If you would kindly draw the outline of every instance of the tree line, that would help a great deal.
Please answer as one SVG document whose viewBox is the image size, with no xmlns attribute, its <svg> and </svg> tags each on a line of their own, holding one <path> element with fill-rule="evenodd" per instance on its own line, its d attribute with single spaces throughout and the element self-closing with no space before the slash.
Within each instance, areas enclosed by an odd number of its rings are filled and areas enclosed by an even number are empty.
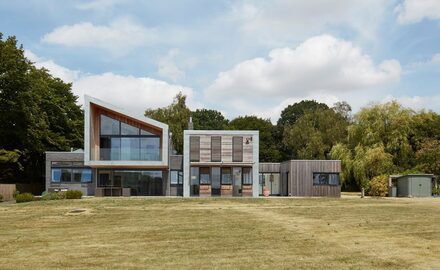
<svg viewBox="0 0 440 270">
<path fill-rule="evenodd" d="M 396 101 L 380 104 L 371 104 L 353 115 L 351 107 L 347 102 L 338 102 L 331 107 L 313 100 L 306 100 L 289 105 L 283 110 L 276 124 L 272 124 L 270 120 L 251 115 L 237 117 L 229 121 L 218 111 L 210 109 L 199 109 L 192 111 L 186 106 L 186 97 L 180 93 L 174 98 L 173 103 L 163 108 L 146 110 L 145 115 L 168 124 L 172 133 L 172 142 L 177 153 L 183 153 L 183 130 L 187 129 L 189 117 L 192 117 L 194 129 L 201 130 L 260 130 L 260 162 L 277 162 L 293 159 L 333 159 L 342 160 L 341 180 L 343 188 L 356 190 L 363 187 L 369 191 L 371 180 L 380 176 L 382 186 L 387 179 L 384 175 L 408 173 L 431 173 L 440 176 L 440 115 L 431 111 L 415 111 L 404 107 Z"/>
<path fill-rule="evenodd" d="M 401 105 L 395 101 L 382 104 L 371 104 L 353 115 L 350 105 L 345 102 L 338 102 L 331 107 L 313 100 L 306 100 L 289 105 L 283 110 L 276 124 L 272 124 L 270 120 L 251 115 L 240 116 L 228 121 L 219 111 L 208 109 L 198 109 L 191 112 L 186 103 L 186 96 L 179 93 L 170 105 L 162 108 L 145 110 L 145 115 L 168 124 L 172 133 L 172 142 L 177 154 L 183 151 L 183 130 L 187 129 L 188 121 L 192 116 L 194 129 L 203 130 L 260 130 L 260 162 L 277 162 L 292 159 L 341 159 L 343 166 L 341 180 L 345 188 L 369 188 L 372 179 L 387 174 L 410 172 L 420 172 L 440 175 L 440 115 L 431 111 L 414 111 Z M 44 151 L 68 151 L 72 148 L 83 148 L 83 110 L 77 103 L 78 97 L 72 93 L 72 85 L 52 76 L 43 68 L 36 68 L 32 62 L 25 58 L 23 47 L 18 45 L 15 36 L 4 39 L 0 32 L 0 182 L 44 181 Z"/>
</svg>

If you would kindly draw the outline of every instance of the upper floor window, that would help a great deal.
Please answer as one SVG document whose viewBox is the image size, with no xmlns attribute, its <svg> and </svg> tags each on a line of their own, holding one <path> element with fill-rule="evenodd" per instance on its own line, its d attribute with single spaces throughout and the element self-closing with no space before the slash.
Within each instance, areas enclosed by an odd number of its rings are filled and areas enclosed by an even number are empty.
<svg viewBox="0 0 440 270">
<path fill-rule="evenodd" d="M 117 120 L 102 114 L 100 116 L 100 160 L 132 160 L 161 161 L 161 143 L 160 136 L 154 134 L 150 132 L 126 123 Z"/>
<path fill-rule="evenodd" d="M 313 173 L 313 185 L 333 185 L 335 186 L 340 185 L 339 174 L 340 173 Z"/>
</svg>

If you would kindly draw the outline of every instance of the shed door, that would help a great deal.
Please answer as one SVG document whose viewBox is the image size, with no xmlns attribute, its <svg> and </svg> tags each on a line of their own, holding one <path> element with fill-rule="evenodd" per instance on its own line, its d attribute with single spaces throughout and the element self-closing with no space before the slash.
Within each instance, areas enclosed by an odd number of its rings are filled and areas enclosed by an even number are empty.
<svg viewBox="0 0 440 270">
<path fill-rule="evenodd" d="M 414 177 L 410 180 L 412 180 L 412 186 L 411 184 L 412 190 L 412 196 L 419 197 L 424 197 L 431 196 L 431 182 L 429 179 L 421 177 Z"/>
</svg>

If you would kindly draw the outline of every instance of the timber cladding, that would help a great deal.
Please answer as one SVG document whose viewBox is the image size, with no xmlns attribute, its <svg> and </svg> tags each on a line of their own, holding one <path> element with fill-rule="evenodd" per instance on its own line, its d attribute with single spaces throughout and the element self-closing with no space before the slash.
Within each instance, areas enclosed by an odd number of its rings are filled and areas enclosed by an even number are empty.
<svg viewBox="0 0 440 270">
<path fill-rule="evenodd" d="M 301 196 L 325 196 L 340 197 L 341 193 L 341 185 L 313 185 L 313 173 L 340 173 L 341 169 L 341 160 L 292 160 L 281 163 L 280 170 L 282 182 L 282 195 Z"/>
<path fill-rule="evenodd" d="M 199 135 L 190 135 L 190 161 L 207 163 L 208 162 L 220 162 L 229 163 L 234 162 L 253 163 L 253 137 L 250 135 L 208 135 L 203 134 Z"/>
</svg>

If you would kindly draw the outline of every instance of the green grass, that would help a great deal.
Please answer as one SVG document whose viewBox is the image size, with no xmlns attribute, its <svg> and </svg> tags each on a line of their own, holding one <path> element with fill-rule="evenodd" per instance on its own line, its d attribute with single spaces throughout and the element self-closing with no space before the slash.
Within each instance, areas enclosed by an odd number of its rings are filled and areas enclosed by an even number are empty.
<svg viewBox="0 0 440 270">
<path fill-rule="evenodd" d="M 361 199 L 352 197 L 340 199 L 312 198 L 299 199 L 285 198 L 273 199 L 204 199 L 150 198 L 93 198 L 78 200 L 42 201 L 19 204 L 0 204 L 0 269 L 58 269 L 62 268 L 85 269 L 216 269 L 369 269 L 436 269 L 440 264 L 440 199 Z M 70 212 L 79 208 L 86 210 L 79 213 Z"/>
</svg>

